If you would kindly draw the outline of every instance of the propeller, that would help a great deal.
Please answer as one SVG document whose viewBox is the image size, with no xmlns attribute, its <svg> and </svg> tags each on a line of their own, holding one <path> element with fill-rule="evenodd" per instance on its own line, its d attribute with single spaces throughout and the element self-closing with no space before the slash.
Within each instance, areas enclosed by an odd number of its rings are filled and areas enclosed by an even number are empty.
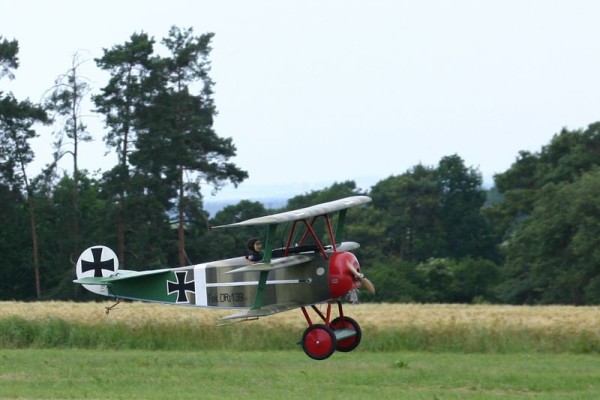
<svg viewBox="0 0 600 400">
<path fill-rule="evenodd" d="M 348 270 L 349 269 L 354 276 L 354 278 L 362 283 L 373 296 L 376 292 L 375 288 L 371 281 L 364 276 L 364 274 L 360 273 L 349 260 L 347 263 Z"/>
</svg>

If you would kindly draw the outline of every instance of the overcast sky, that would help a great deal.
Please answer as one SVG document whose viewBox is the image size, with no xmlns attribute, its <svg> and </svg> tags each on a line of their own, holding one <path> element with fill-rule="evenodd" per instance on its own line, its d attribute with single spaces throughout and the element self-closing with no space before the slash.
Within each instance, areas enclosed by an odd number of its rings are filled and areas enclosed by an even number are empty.
<svg viewBox="0 0 600 400">
<path fill-rule="evenodd" d="M 0 36 L 20 42 L 20 66 L 13 81 L 0 80 L 0 90 L 11 91 L 20 99 L 38 100 L 58 76 L 68 70 L 74 52 L 89 60 L 81 70 L 96 92 L 106 84 L 106 76 L 97 69 L 92 59 L 102 56 L 102 50 L 126 42 L 134 32 L 145 31 L 159 42 L 173 25 L 183 28 L 193 27 L 196 35 L 214 31 L 211 78 L 216 82 L 214 99 L 219 112 L 214 125 L 219 136 L 232 137 L 237 149 L 236 164 L 251 175 L 237 190 L 224 189 L 218 197 L 255 198 L 276 195 L 284 188 L 291 196 L 327 186 L 335 181 L 354 180 L 365 188 L 387 176 L 400 174 L 417 164 L 436 165 L 444 155 L 458 154 L 467 165 L 478 169 L 489 184 L 494 174 L 510 168 L 520 150 L 537 151 L 564 127 L 576 130 L 600 119 L 600 1 L 421 1 L 336 0 L 332 1 L 200 1 L 132 1 L 0 0 Z M 96 142 L 84 145 L 81 166 L 91 171 L 110 168 L 117 160 L 113 155 L 105 156 L 103 122 L 97 117 L 86 119 Z M 51 138 L 46 134 L 36 142 L 36 173 L 49 159 Z"/>
</svg>

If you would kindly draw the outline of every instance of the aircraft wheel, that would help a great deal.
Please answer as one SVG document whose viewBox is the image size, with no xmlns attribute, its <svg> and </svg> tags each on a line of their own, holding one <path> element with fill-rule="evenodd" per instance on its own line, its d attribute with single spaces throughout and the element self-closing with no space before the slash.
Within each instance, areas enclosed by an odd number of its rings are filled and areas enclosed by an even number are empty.
<svg viewBox="0 0 600 400">
<path fill-rule="evenodd" d="M 337 341 L 337 350 L 343 352 L 349 352 L 355 349 L 359 344 L 361 340 L 362 334 L 361 329 L 358 323 L 353 319 L 349 317 L 338 317 L 333 320 L 330 325 L 333 330 L 347 329 L 355 331 L 356 333 L 354 336 L 344 339 Z"/>
<path fill-rule="evenodd" d="M 330 327 L 322 324 L 315 324 L 307 328 L 304 332 L 302 340 L 302 345 L 303 349 L 308 356 L 316 360 L 323 360 L 331 356 L 334 352 L 336 350 L 337 342 L 334 332 Z"/>
</svg>

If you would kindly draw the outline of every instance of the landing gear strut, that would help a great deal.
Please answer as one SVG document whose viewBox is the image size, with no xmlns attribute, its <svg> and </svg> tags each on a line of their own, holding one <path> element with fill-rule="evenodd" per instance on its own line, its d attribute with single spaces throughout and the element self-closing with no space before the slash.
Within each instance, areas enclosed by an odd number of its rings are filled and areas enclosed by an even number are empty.
<svg viewBox="0 0 600 400">
<path fill-rule="evenodd" d="M 344 352 L 348 352 L 354 350 L 360 343 L 362 334 L 359 324 L 352 318 L 344 316 L 341 300 L 337 300 L 339 316 L 331 321 L 332 301 L 327 302 L 327 310 L 325 315 L 314 305 L 311 306 L 324 323 L 313 324 L 306 307 L 301 307 L 302 311 L 309 326 L 304 332 L 301 343 L 304 351 L 309 357 L 318 360 L 323 360 L 329 357 L 337 350 Z"/>
<path fill-rule="evenodd" d="M 105 314 L 107 314 L 107 316 L 110 312 L 112 310 L 118 306 L 123 300 L 124 299 L 117 299 L 115 304 L 111 305 L 112 306 L 105 307 Z"/>
</svg>

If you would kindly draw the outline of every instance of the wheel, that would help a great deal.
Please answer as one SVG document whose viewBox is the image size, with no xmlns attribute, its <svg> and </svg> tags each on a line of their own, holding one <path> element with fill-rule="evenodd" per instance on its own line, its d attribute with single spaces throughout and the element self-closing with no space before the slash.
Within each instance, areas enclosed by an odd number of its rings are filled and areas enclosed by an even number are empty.
<svg viewBox="0 0 600 400">
<path fill-rule="evenodd" d="M 337 341 L 337 350 L 343 352 L 349 352 L 355 349 L 360 343 L 362 334 L 361 329 L 358 323 L 353 319 L 349 317 L 339 317 L 330 322 L 330 326 L 333 330 L 337 330 L 344 329 L 352 330 L 356 332 L 354 336 L 343 339 Z"/>
<path fill-rule="evenodd" d="M 302 340 L 302 345 L 303 349 L 308 356 L 316 360 L 322 360 L 331 356 L 334 352 L 337 345 L 337 341 L 333 330 L 327 326 L 322 324 L 316 324 L 307 328 L 304 332 Z"/>
</svg>

